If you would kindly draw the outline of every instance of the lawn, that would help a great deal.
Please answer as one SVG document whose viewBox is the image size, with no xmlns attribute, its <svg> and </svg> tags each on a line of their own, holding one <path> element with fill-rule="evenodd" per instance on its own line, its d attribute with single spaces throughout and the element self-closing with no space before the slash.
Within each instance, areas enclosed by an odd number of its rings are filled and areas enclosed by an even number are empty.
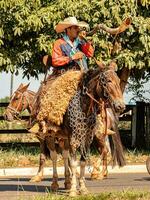
<svg viewBox="0 0 150 200">
<path fill-rule="evenodd" d="M 7 149 L 0 149 L 0 168 L 19 167 L 37 167 L 39 163 L 39 157 L 40 151 L 39 147 L 25 147 L 21 146 L 19 147 L 15 147 Z M 136 149 L 132 150 L 125 149 L 125 156 L 127 164 L 145 164 L 147 158 L 150 153 L 150 152 L 146 151 L 137 151 Z M 99 157 L 98 153 L 95 154 L 93 153 L 90 154 L 90 160 L 92 165 L 93 160 L 95 162 Z M 58 166 L 62 166 L 63 164 L 62 156 L 60 155 L 58 155 Z M 49 158 L 46 162 L 46 165 L 47 167 L 52 166 L 52 163 L 50 159 Z M 110 165 L 111 158 L 110 153 L 108 156 L 108 162 Z"/>
</svg>

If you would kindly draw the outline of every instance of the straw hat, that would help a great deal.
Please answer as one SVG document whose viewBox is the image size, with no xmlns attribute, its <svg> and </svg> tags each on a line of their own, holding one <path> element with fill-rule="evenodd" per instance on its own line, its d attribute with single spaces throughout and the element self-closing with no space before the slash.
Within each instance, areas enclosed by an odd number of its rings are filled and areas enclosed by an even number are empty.
<svg viewBox="0 0 150 200">
<path fill-rule="evenodd" d="M 64 20 L 64 21 L 59 22 L 55 27 L 56 32 L 59 33 L 63 32 L 66 28 L 68 28 L 72 26 L 77 26 L 82 27 L 89 28 L 89 25 L 85 22 L 84 21 L 78 22 L 76 18 L 77 17 L 69 17 L 65 19 Z"/>
</svg>

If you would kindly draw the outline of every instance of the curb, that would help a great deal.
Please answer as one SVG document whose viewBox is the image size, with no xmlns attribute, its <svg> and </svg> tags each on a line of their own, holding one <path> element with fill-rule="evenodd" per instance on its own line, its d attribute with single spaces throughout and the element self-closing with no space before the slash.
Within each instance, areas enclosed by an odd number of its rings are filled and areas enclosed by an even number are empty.
<svg viewBox="0 0 150 200">
<path fill-rule="evenodd" d="M 15 176 L 32 176 L 36 175 L 38 171 L 38 167 L 33 167 L 35 168 L 8 168 L 0 169 L 0 177 Z M 117 166 L 113 168 L 110 166 L 108 166 L 108 170 L 109 174 L 114 173 L 147 173 L 146 165 L 127 165 L 125 166 L 120 168 Z M 45 167 L 44 170 L 44 176 L 48 176 L 52 175 L 53 171 L 53 168 L 51 167 Z M 64 167 L 58 167 L 57 169 L 58 175 L 63 175 L 64 173 Z M 86 175 L 87 174 L 91 173 L 92 169 L 91 165 L 90 167 L 87 166 L 85 170 Z M 79 166 L 78 169 L 79 171 Z"/>
</svg>

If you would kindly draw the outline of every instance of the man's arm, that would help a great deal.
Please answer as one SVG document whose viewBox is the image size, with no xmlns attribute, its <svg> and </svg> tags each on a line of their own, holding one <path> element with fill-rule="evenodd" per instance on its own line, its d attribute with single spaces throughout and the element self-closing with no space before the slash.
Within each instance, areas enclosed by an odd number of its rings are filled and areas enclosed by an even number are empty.
<svg viewBox="0 0 150 200">
<path fill-rule="evenodd" d="M 84 54 L 88 57 L 93 57 L 94 53 L 94 49 L 90 42 L 84 42 L 86 43 L 82 44 L 81 49 Z"/>
<path fill-rule="evenodd" d="M 86 40 L 86 31 L 81 31 L 79 34 L 79 38 L 81 41 L 81 49 L 84 54 L 88 57 L 93 57 L 94 53 L 94 49 L 92 45 L 92 42 Z"/>
<path fill-rule="evenodd" d="M 69 63 L 71 59 L 69 58 L 71 57 L 65 56 L 64 56 L 60 47 L 61 44 L 61 40 L 57 40 L 54 44 L 52 52 L 52 65 L 55 67 L 63 66 Z"/>
</svg>

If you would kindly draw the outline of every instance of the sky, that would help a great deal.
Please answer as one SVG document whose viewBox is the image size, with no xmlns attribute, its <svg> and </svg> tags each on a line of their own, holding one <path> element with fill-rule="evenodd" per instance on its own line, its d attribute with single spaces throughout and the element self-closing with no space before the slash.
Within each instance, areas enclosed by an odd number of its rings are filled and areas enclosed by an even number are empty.
<svg viewBox="0 0 150 200">
<path fill-rule="evenodd" d="M 29 80 L 26 78 L 22 78 L 22 73 L 20 72 L 18 76 L 15 76 L 14 74 L 13 83 L 13 92 L 18 88 L 21 83 L 26 84 L 30 83 L 29 88 L 31 90 L 36 92 L 38 89 L 42 80 L 44 80 L 44 75 L 39 75 L 39 80 L 38 80 L 34 78 L 30 78 Z M 3 98 L 7 96 L 10 96 L 11 80 L 11 73 L 6 73 L 4 72 L 0 74 L 0 98 Z"/>
<path fill-rule="evenodd" d="M 31 90 L 35 92 L 37 92 L 38 89 L 40 85 L 41 81 L 45 80 L 44 79 L 44 75 L 39 75 L 39 80 L 38 80 L 34 78 L 30 78 L 30 80 L 29 80 L 26 78 L 22 78 L 22 74 L 20 71 L 19 75 L 15 76 L 14 74 L 13 88 L 13 92 L 18 88 L 21 83 L 26 84 L 30 83 L 29 88 Z M 6 73 L 4 72 L 0 74 L 0 99 L 6 97 L 6 96 L 10 96 L 11 77 L 11 73 Z M 133 96 L 131 92 L 130 93 L 125 92 L 124 97 L 126 105 L 127 103 L 128 105 L 130 100 Z M 150 89 L 150 82 L 146 84 L 145 85 L 145 89 Z M 148 95 L 146 96 L 150 98 L 150 95 Z"/>
</svg>

